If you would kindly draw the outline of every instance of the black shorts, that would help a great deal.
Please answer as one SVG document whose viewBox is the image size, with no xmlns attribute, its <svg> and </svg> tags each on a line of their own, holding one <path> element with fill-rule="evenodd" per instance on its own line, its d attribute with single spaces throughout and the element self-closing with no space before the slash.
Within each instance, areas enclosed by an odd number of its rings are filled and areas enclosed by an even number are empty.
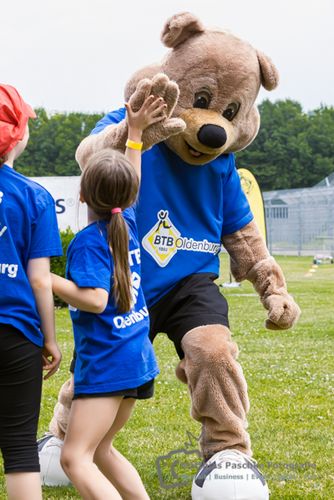
<svg viewBox="0 0 334 500">
<path fill-rule="evenodd" d="M 125 389 L 117 391 L 109 392 L 105 393 L 83 394 L 78 394 L 73 397 L 73 399 L 89 398 L 96 397 L 121 396 L 125 399 L 129 398 L 140 399 L 148 399 L 153 397 L 154 391 L 154 379 L 136 388 L 132 389 Z"/>
<path fill-rule="evenodd" d="M 40 408 L 42 381 L 42 349 L 31 342 L 19 331 L 8 325 L 0 324 L 0 448 L 3 456 L 5 473 L 20 472 L 40 472 L 36 438 L 37 428 Z"/>
<path fill-rule="evenodd" d="M 206 325 L 219 324 L 229 327 L 228 318 L 228 305 L 226 300 L 220 292 L 218 287 L 213 281 L 218 277 L 211 273 L 202 273 L 190 275 L 183 279 L 168 293 L 150 308 L 150 338 L 152 342 L 158 333 L 166 333 L 173 342 L 181 360 L 184 356 L 181 345 L 181 341 L 184 335 L 193 328 Z"/>
<path fill-rule="evenodd" d="M 75 399 L 91 397 L 98 397 L 119 396 L 123 396 L 125 400 L 126 398 L 143 399 L 148 399 L 153 397 L 154 393 L 154 379 L 136 388 L 126 389 L 116 391 L 99 393 L 87 394 L 77 394 L 73 397 L 73 401 Z M 75 364 L 77 355 L 75 349 L 74 349 L 72 358 L 70 366 L 70 372 L 74 375 Z"/>
</svg>

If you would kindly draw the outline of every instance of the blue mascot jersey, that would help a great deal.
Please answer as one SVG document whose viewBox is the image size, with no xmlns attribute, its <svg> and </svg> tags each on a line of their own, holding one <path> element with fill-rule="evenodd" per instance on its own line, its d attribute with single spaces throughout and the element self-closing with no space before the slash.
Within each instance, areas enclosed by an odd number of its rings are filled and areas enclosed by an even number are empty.
<svg viewBox="0 0 334 500">
<path fill-rule="evenodd" d="M 149 327 L 149 316 L 141 285 L 140 253 L 134 209 L 130 208 L 123 212 L 129 228 L 129 261 L 132 279 L 133 307 L 130 312 L 123 314 L 118 312 L 112 295 L 113 277 L 113 260 L 107 241 L 107 221 L 99 221 L 92 223 L 78 233 L 69 245 L 67 257 L 67 277 L 81 287 L 103 288 L 110 294 L 106 310 L 100 314 L 86 312 L 70 307 L 77 355 L 74 375 L 75 395 L 111 392 L 125 389 L 136 388 L 154 378 L 159 373 L 152 345 L 148 337 Z"/>
<path fill-rule="evenodd" d="M 42 346 L 44 341 L 40 326 L 40 321 L 32 289 L 27 276 L 27 266 L 30 259 L 62 255 L 62 248 L 57 223 L 54 199 L 43 187 L 20 174 L 7 165 L 3 165 L 0 169 L 0 323 L 11 325 L 17 329 L 38 346 Z"/>
<path fill-rule="evenodd" d="M 199 273 L 210 273 L 219 274 L 219 258 L 222 236 L 233 233 L 248 224 L 253 218 L 248 202 L 242 190 L 239 177 L 236 168 L 233 154 L 222 155 L 211 162 L 200 166 L 191 165 L 186 163 L 162 142 L 142 154 L 142 177 L 137 214 L 138 231 L 142 247 L 142 268 L 143 288 L 149 308 L 169 291 L 183 278 L 189 275 Z M 98 122 L 92 133 L 100 133 L 106 126 L 120 122 L 125 116 L 125 109 L 122 108 L 108 114 Z"/>
</svg>

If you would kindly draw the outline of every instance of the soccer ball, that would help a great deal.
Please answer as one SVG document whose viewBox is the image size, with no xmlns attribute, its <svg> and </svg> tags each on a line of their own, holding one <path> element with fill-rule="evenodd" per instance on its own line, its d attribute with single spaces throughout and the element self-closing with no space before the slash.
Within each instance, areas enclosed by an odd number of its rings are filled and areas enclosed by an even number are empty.
<svg viewBox="0 0 334 500">
<path fill-rule="evenodd" d="M 269 492 L 267 484 L 263 476 L 258 469 L 255 461 L 243 453 L 237 450 L 228 449 L 217 453 L 208 460 L 201 468 L 194 479 L 192 487 L 192 500 L 269 500 Z"/>
<path fill-rule="evenodd" d="M 64 442 L 50 434 L 42 438 L 38 442 L 38 446 L 40 466 L 41 481 L 43 485 L 50 486 L 68 486 L 72 484 L 64 472 L 61 466 L 60 461 L 61 449 Z"/>
</svg>

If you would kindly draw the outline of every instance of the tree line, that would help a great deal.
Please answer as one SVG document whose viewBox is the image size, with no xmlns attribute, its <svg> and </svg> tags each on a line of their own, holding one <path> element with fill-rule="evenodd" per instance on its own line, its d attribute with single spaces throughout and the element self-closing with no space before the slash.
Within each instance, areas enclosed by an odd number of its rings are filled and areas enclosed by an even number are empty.
<svg viewBox="0 0 334 500">
<path fill-rule="evenodd" d="M 236 154 L 238 167 L 249 168 L 257 178 L 263 191 L 313 186 L 334 171 L 334 108 L 323 106 L 311 112 L 305 113 L 300 103 L 290 100 L 273 101 L 265 100 L 259 106 L 261 125 L 258 136 L 248 148 Z M 36 109 L 37 119 L 30 121 L 30 139 L 27 151 L 17 160 L 16 168 L 26 176 L 55 176 L 80 175 L 80 170 L 74 158 L 75 150 L 82 139 L 88 135 L 103 114 L 67 113 L 48 114 L 44 108 Z"/>
</svg>

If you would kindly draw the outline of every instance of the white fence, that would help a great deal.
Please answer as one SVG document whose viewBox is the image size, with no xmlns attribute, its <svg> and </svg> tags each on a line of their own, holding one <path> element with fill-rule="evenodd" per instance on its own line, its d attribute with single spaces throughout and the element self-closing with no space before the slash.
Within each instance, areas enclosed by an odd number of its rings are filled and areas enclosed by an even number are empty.
<svg viewBox="0 0 334 500">
<path fill-rule="evenodd" d="M 264 193 L 268 246 L 271 253 L 291 255 L 314 255 L 318 253 L 334 254 L 334 186 L 326 186 L 303 189 L 296 189 L 275 191 Z"/>
</svg>

